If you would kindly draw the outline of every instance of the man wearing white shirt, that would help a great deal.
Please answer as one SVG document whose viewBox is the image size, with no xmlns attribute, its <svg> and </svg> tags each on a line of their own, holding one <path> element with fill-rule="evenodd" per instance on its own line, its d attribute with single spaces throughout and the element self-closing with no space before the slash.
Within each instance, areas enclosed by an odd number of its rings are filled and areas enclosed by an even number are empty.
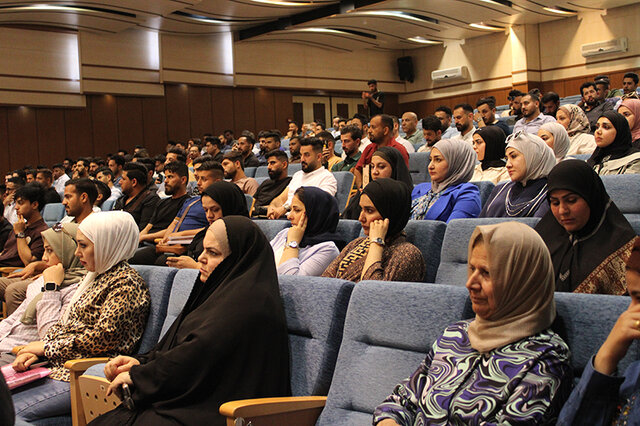
<svg viewBox="0 0 640 426">
<path fill-rule="evenodd" d="M 314 186 L 319 188 L 334 196 L 337 191 L 337 181 L 331 172 L 322 166 L 322 160 L 323 142 L 318 138 L 313 137 L 302 139 L 300 151 L 301 155 L 301 165 L 302 169 L 294 174 L 286 190 L 284 191 L 271 202 L 267 210 L 267 217 L 270 219 L 277 219 L 283 216 L 289 211 L 294 194 L 297 189 L 302 186 Z"/>
<path fill-rule="evenodd" d="M 52 169 L 52 173 L 54 180 L 52 185 L 56 191 L 57 191 L 61 198 L 64 196 L 64 188 L 66 183 L 70 178 L 65 172 L 64 166 L 60 163 L 58 163 L 53 165 Z"/>
<path fill-rule="evenodd" d="M 455 122 L 456 128 L 461 134 L 456 137 L 451 139 L 459 139 L 469 143 L 471 146 L 473 143 L 473 134 L 476 129 L 473 124 L 473 108 L 470 104 L 463 103 L 455 106 L 453 112 L 453 117 Z"/>
<path fill-rule="evenodd" d="M 460 133 L 455 127 L 451 127 L 452 112 L 450 108 L 443 105 L 436 108 L 434 115 L 439 119 L 442 125 L 442 139 L 451 139 L 459 135 Z"/>
<path fill-rule="evenodd" d="M 401 137 L 399 133 L 399 130 L 400 124 L 397 116 L 391 116 L 393 120 L 394 124 L 393 133 L 395 140 L 402 145 L 403 145 L 407 152 L 408 153 L 414 153 L 415 151 L 413 144 L 406 139 Z"/>
</svg>

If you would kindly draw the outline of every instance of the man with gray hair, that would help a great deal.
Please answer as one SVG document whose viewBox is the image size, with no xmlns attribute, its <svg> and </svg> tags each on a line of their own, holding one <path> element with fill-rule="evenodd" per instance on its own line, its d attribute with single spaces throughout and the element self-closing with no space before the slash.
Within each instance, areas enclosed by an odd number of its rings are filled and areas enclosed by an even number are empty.
<svg viewBox="0 0 640 426">
<path fill-rule="evenodd" d="M 423 135 L 419 132 L 417 128 L 418 122 L 418 116 L 413 112 L 405 112 L 402 116 L 401 120 L 401 125 L 402 129 L 405 134 L 405 139 L 411 143 L 414 147 L 419 144 L 423 143 Z"/>
</svg>

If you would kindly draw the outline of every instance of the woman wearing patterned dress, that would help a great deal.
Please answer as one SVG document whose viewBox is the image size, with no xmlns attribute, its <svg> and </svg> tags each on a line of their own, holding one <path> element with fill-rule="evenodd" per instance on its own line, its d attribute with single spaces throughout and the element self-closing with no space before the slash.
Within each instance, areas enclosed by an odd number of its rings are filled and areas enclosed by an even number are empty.
<svg viewBox="0 0 640 426">
<path fill-rule="evenodd" d="M 534 230 L 521 223 L 507 222 L 501 224 L 476 227 L 469 243 L 469 266 L 467 283 L 475 319 L 461 321 L 449 326 L 435 342 L 426 358 L 412 375 L 395 387 L 392 394 L 374 411 L 374 425 L 519 424 L 553 424 L 570 390 L 571 380 L 570 353 L 567 345 L 550 327 L 555 318 L 553 266 L 544 242 Z"/>
</svg>

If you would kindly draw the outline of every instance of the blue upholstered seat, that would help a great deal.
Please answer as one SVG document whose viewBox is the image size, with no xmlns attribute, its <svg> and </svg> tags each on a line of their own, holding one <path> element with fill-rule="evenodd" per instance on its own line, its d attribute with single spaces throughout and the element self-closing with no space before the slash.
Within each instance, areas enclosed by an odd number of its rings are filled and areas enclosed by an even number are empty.
<svg viewBox="0 0 640 426">
<path fill-rule="evenodd" d="M 290 226 L 290 222 L 284 218 L 279 220 L 255 219 L 254 221 L 262 231 L 270 242 L 281 230 Z"/>
<path fill-rule="evenodd" d="M 115 205 L 116 200 L 105 200 L 101 206 L 101 210 L 104 211 L 109 211 L 113 210 L 113 206 Z"/>
<path fill-rule="evenodd" d="M 347 244 L 351 241 L 359 237 L 362 230 L 362 226 L 358 220 L 348 219 L 340 219 L 337 228 L 337 233 L 343 236 Z"/>
<path fill-rule="evenodd" d="M 288 165 L 288 176 L 291 176 L 302 169 L 301 163 L 294 163 Z"/>
<path fill-rule="evenodd" d="M 473 181 L 475 182 L 470 182 L 478 187 L 480 193 L 481 205 L 484 206 L 495 186 L 494 182 L 488 181 Z"/>
<path fill-rule="evenodd" d="M 640 194 L 640 175 L 636 174 L 624 174 L 620 175 L 606 175 L 601 177 L 606 190 L 610 197 L 623 214 L 640 214 L 640 197 L 637 196 Z"/>
<path fill-rule="evenodd" d="M 627 217 L 627 219 L 637 235 L 640 235 L 640 218 L 636 217 L 631 218 Z"/>
<path fill-rule="evenodd" d="M 256 178 L 260 177 L 264 177 L 268 178 L 268 171 L 267 166 L 260 166 L 256 168 L 254 177 Z"/>
<path fill-rule="evenodd" d="M 42 213 L 42 217 L 46 224 L 50 227 L 59 222 L 65 215 L 65 206 L 61 203 L 49 203 L 44 206 Z"/>
<path fill-rule="evenodd" d="M 421 251 L 425 261 L 426 269 L 424 282 L 434 282 L 438 268 L 440 263 L 441 249 L 447 226 L 444 222 L 440 221 L 422 220 L 410 220 L 404 230 L 407 235 L 407 240 L 416 246 Z"/>
<path fill-rule="evenodd" d="M 337 189 L 336 198 L 338 202 L 338 209 L 341 213 L 346 207 L 349 196 L 354 183 L 355 177 L 351 172 L 341 171 L 343 172 L 332 172 L 337 181 Z"/>
<path fill-rule="evenodd" d="M 427 171 L 428 166 L 430 161 L 429 153 L 423 152 L 417 152 L 409 154 L 409 169 L 414 185 L 421 183 L 430 181 L 430 176 Z"/>
<path fill-rule="evenodd" d="M 464 286 L 467 279 L 467 269 L 468 243 L 472 233 L 476 226 L 481 225 L 492 224 L 509 221 L 515 221 L 522 222 L 533 227 L 537 224 L 540 218 L 481 218 L 477 219 L 455 219 L 448 223 L 444 237 L 438 270 L 435 280 L 436 283 L 443 283 Z"/>
<path fill-rule="evenodd" d="M 249 177 L 255 177 L 256 169 L 256 167 L 245 167 L 244 170 L 246 176 Z"/>
<path fill-rule="evenodd" d="M 591 156 L 591 154 L 577 154 L 569 156 L 575 159 L 583 160 L 584 161 L 588 160 Z"/>
<path fill-rule="evenodd" d="M 248 194 L 244 194 L 246 200 L 247 208 L 247 209 L 250 214 L 253 206 L 254 199 L 253 196 L 252 196 Z"/>
</svg>

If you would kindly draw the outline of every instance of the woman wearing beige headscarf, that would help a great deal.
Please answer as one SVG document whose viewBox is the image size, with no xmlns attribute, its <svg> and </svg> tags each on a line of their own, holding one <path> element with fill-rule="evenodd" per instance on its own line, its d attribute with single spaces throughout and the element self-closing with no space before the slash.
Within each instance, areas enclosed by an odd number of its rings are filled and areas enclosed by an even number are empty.
<svg viewBox="0 0 640 426">
<path fill-rule="evenodd" d="M 538 131 L 538 135 L 549 147 L 553 149 L 557 162 L 563 161 L 567 156 L 570 146 L 570 140 L 566 129 L 560 124 L 556 122 L 549 122 L 543 124 Z"/>
<path fill-rule="evenodd" d="M 591 154 L 596 148 L 595 138 L 590 132 L 590 124 L 586 115 L 582 109 L 576 105 L 571 104 L 567 104 L 560 107 L 556 114 L 557 122 L 561 124 L 567 131 L 570 141 L 570 147 L 567 155 Z"/>
<path fill-rule="evenodd" d="M 533 229 L 521 223 L 508 222 L 495 225 L 477 226 L 469 242 L 469 268 L 467 286 L 475 315 L 475 319 L 461 321 L 446 328 L 416 372 L 396 387 L 393 392 L 374 412 L 374 424 L 382 425 L 411 424 L 555 424 L 555 420 L 570 390 L 571 380 L 570 353 L 567 345 L 550 327 L 555 318 L 553 265 L 545 243 Z"/>
</svg>

